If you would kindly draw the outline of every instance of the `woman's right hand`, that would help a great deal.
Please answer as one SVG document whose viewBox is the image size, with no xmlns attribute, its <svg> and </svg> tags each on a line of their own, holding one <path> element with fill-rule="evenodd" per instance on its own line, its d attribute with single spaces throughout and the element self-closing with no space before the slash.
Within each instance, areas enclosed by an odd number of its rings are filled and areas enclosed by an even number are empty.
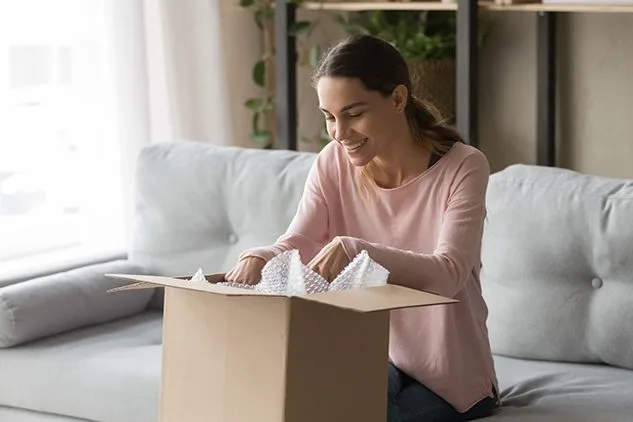
<svg viewBox="0 0 633 422">
<path fill-rule="evenodd" d="M 254 256 L 250 256 L 244 258 L 238 262 L 236 266 L 225 275 L 225 280 L 229 282 L 254 285 L 260 282 L 262 270 L 267 263 L 264 259 Z"/>
</svg>

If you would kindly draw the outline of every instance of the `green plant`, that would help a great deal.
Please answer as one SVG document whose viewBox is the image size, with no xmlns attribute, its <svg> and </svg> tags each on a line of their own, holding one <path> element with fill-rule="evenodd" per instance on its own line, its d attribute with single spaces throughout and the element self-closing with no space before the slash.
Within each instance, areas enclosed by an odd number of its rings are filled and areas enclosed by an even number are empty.
<svg viewBox="0 0 633 422">
<path fill-rule="evenodd" d="M 448 11 L 389 11 L 375 10 L 371 11 L 353 12 L 346 15 L 335 15 L 334 19 L 340 24 L 348 35 L 357 35 L 362 34 L 375 36 L 383 39 L 393 44 L 403 55 L 408 60 L 435 59 L 454 58 L 456 51 L 456 16 L 454 12 Z M 479 42 L 481 43 L 488 30 L 486 23 L 482 21 Z"/>
<path fill-rule="evenodd" d="M 239 0 L 239 5 L 244 8 L 249 8 L 253 10 L 254 21 L 261 32 L 264 46 L 262 54 L 253 65 L 252 72 L 252 79 L 255 84 L 262 89 L 262 93 L 259 97 L 249 98 L 244 104 L 252 113 L 251 140 L 265 148 L 273 148 L 275 136 L 274 131 L 275 127 L 274 116 L 275 105 L 274 74 L 274 20 L 275 15 L 274 0 Z M 315 66 L 320 57 L 320 51 L 317 45 L 299 50 L 299 64 Z M 317 22 L 303 21 L 296 21 L 288 31 L 296 37 L 309 37 Z M 290 2 L 299 5 L 306 0 L 290 0 Z"/>
</svg>

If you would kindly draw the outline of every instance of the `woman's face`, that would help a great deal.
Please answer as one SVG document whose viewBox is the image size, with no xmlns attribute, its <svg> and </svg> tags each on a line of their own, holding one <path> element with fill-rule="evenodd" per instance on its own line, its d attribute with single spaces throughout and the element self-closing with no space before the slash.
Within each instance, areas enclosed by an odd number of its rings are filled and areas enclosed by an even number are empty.
<svg viewBox="0 0 633 422">
<path fill-rule="evenodd" d="M 403 117 L 402 110 L 404 105 L 400 90 L 396 89 L 392 95 L 386 97 L 375 91 L 368 91 L 359 79 L 339 77 L 321 77 L 317 84 L 317 91 L 319 102 L 319 106 L 325 116 L 329 136 L 344 148 L 352 164 L 359 167 L 368 164 L 373 158 L 387 150 L 390 146 L 391 139 L 394 135 L 396 126 Z"/>
</svg>

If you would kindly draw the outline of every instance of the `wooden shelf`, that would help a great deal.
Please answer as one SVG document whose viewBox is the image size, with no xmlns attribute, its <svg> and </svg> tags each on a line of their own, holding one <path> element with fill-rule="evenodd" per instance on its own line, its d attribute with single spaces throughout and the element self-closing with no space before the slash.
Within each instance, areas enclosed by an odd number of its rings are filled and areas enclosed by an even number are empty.
<svg viewBox="0 0 633 422">
<path fill-rule="evenodd" d="M 624 12 L 633 13 L 633 4 L 629 5 L 621 4 L 602 4 L 598 5 L 586 4 L 552 4 L 530 3 L 507 5 L 500 5 L 492 3 L 487 3 L 480 6 L 483 10 L 504 11 L 546 12 L 595 13 L 615 13 Z"/>
<path fill-rule="evenodd" d="M 342 11 L 393 10 L 409 11 L 424 10 L 457 10 L 457 3 L 434 1 L 372 2 L 324 2 L 315 1 L 303 3 L 301 7 L 309 10 Z M 516 12 L 520 11 L 529 12 L 567 12 L 590 13 L 633 13 L 633 4 L 602 4 L 598 5 L 586 4 L 553 4 L 531 3 L 504 5 L 500 5 L 488 1 L 480 2 L 480 7 L 482 10 Z"/>
<path fill-rule="evenodd" d="M 302 8 L 313 10 L 344 11 L 390 10 L 413 11 L 420 10 L 457 10 L 457 3 L 434 1 L 387 2 L 323 2 L 315 1 L 313 2 L 306 2 L 301 5 Z"/>
</svg>

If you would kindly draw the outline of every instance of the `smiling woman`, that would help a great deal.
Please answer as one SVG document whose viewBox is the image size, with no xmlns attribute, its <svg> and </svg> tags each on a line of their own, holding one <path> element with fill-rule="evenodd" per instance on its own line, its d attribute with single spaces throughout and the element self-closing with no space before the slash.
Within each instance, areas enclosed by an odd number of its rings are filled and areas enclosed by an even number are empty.
<svg viewBox="0 0 633 422">
<path fill-rule="evenodd" d="M 486 191 L 490 170 L 484 153 L 463 143 L 458 133 L 440 123 L 425 105 L 412 96 L 410 76 L 404 59 L 391 44 L 369 36 L 359 36 L 340 42 L 325 56 L 314 77 L 320 108 L 325 115 L 329 134 L 334 140 L 319 153 L 308 177 L 303 196 L 289 228 L 272 246 L 244 250 L 235 268 L 225 276 L 229 281 L 256 283 L 266 262 L 285 250 L 298 249 L 306 265 L 330 281 L 362 251 L 389 271 L 388 282 L 459 299 L 454 306 L 405 309 L 391 312 L 389 355 L 389 422 L 466 421 L 491 415 L 497 403 L 497 382 L 486 327 L 487 307 L 482 295 L 479 277 Z M 363 183 L 371 187 L 369 199 L 359 188 Z"/>
</svg>

